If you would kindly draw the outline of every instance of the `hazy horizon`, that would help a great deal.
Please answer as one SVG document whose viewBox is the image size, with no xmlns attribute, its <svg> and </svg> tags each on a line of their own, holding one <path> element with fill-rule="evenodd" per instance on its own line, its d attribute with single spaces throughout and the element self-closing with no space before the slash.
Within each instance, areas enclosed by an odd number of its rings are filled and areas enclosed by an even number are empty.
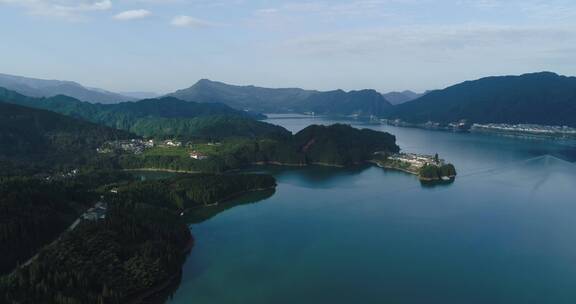
<svg viewBox="0 0 576 304">
<path fill-rule="evenodd" d="M 463 0 L 434 1 L 430 0 L 347 0 L 325 1 L 236 0 L 224 1 L 189 0 L 0 0 L 0 16 L 3 20 L 0 73 L 36 78 L 76 81 L 88 87 L 96 87 L 118 92 L 137 91 L 165 93 L 188 87 L 203 78 L 238 85 L 252 85 L 264 87 L 295 87 L 320 90 L 349 90 L 370 88 L 382 92 L 411 90 L 417 92 L 443 88 L 460 82 L 489 76 L 510 75 L 547 71 L 572 76 L 576 60 L 573 55 L 576 36 L 576 3 L 564 0 L 541 1 Z"/>
</svg>

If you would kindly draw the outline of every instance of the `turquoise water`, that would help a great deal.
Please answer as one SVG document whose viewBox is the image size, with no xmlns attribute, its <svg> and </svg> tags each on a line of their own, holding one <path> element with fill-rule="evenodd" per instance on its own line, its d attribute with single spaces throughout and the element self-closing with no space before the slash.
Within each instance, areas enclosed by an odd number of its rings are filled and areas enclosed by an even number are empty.
<svg viewBox="0 0 576 304">
<path fill-rule="evenodd" d="M 576 164 L 576 145 L 572 142 L 519 139 L 489 135 L 461 134 L 384 126 L 353 122 L 356 126 L 388 131 L 396 135 L 401 149 L 411 152 L 437 153 L 455 164 L 460 175 L 452 185 L 425 188 L 411 175 L 369 167 L 349 169 L 323 168 L 261 168 L 277 177 L 279 185 L 275 193 L 252 204 L 244 204 L 228 209 L 204 222 L 190 225 L 197 243 L 183 268 L 182 283 L 170 303 L 440 303 L 444 304 L 487 303 L 576 303 Z M 312 123 L 333 123 L 330 119 L 301 117 L 274 116 L 268 120 L 296 131 Z"/>
</svg>

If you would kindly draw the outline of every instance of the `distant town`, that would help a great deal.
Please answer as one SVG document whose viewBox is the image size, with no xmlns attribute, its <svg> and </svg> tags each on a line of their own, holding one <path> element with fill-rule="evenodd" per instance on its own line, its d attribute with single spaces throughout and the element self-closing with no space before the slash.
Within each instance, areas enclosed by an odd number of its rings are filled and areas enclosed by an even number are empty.
<svg viewBox="0 0 576 304">
<path fill-rule="evenodd" d="M 397 119 L 380 119 L 379 121 L 384 124 L 401 127 L 405 127 L 420 128 L 434 130 L 441 130 L 459 132 L 483 132 L 498 133 L 514 135 L 539 136 L 566 138 L 576 138 L 576 128 L 565 126 L 553 126 L 533 124 L 514 124 L 492 123 L 483 124 L 475 123 L 471 124 L 466 120 L 461 120 L 456 122 L 444 123 L 429 121 L 425 123 L 412 123 Z"/>
<path fill-rule="evenodd" d="M 473 124 L 470 129 L 471 131 L 478 132 L 492 132 L 508 134 L 519 134 L 540 136 L 555 137 L 576 138 L 576 128 L 564 126 L 550 126 L 531 124 L 498 124 L 493 123 L 489 124 Z"/>
</svg>

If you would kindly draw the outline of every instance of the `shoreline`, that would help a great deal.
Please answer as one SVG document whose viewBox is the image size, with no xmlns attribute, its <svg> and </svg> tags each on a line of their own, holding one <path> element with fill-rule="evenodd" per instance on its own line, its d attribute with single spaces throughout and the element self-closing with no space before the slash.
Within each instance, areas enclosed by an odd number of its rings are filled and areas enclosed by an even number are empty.
<svg viewBox="0 0 576 304">
<path fill-rule="evenodd" d="M 276 189 L 277 185 L 274 185 L 274 186 L 266 188 L 259 188 L 241 191 L 227 196 L 219 201 L 216 202 L 208 205 L 204 205 L 185 209 L 182 212 L 186 213 L 190 211 L 214 207 L 224 204 L 234 199 L 239 197 L 250 193 L 263 191 L 274 190 Z"/>
<path fill-rule="evenodd" d="M 144 302 L 148 299 L 160 294 L 168 289 L 173 282 L 180 276 L 182 275 L 182 267 L 186 260 L 186 255 L 191 251 L 194 246 L 194 238 L 190 230 L 188 228 L 189 234 L 189 238 L 184 248 L 181 253 L 183 254 L 183 263 L 180 267 L 178 272 L 172 275 L 168 278 L 162 282 L 145 290 L 140 293 L 133 296 L 133 298 L 128 300 L 127 303 L 132 304 L 139 304 Z"/>
<path fill-rule="evenodd" d="M 444 180 L 441 176 L 441 178 L 428 178 L 421 176 L 418 172 L 411 170 L 395 166 L 385 164 L 379 161 L 375 160 L 370 160 L 369 162 L 376 165 L 381 168 L 397 171 L 404 172 L 415 176 L 422 182 L 439 182 L 452 181 L 457 177 L 455 176 L 444 176 L 448 178 L 448 180 Z"/>
</svg>

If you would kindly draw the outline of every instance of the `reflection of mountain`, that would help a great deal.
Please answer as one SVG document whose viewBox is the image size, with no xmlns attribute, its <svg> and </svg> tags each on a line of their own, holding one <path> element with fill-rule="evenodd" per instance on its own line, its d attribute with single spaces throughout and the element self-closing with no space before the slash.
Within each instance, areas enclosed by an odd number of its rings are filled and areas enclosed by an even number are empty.
<svg viewBox="0 0 576 304">
<path fill-rule="evenodd" d="M 316 166 L 297 167 L 275 166 L 267 166 L 255 169 L 260 172 L 264 172 L 275 176 L 279 182 L 283 183 L 296 185 L 300 187 L 315 189 L 327 189 L 335 186 L 342 187 L 341 183 L 343 179 L 358 176 L 366 169 L 372 166 L 369 165 L 362 165 L 343 168 L 336 167 Z"/>
<path fill-rule="evenodd" d="M 252 192 L 243 195 L 236 199 L 210 207 L 205 207 L 198 209 L 196 209 L 185 216 L 186 223 L 195 224 L 208 220 L 217 215 L 229 209 L 243 205 L 254 204 L 269 198 L 275 194 L 275 190 L 271 189 L 272 190 L 267 190 Z"/>
</svg>

